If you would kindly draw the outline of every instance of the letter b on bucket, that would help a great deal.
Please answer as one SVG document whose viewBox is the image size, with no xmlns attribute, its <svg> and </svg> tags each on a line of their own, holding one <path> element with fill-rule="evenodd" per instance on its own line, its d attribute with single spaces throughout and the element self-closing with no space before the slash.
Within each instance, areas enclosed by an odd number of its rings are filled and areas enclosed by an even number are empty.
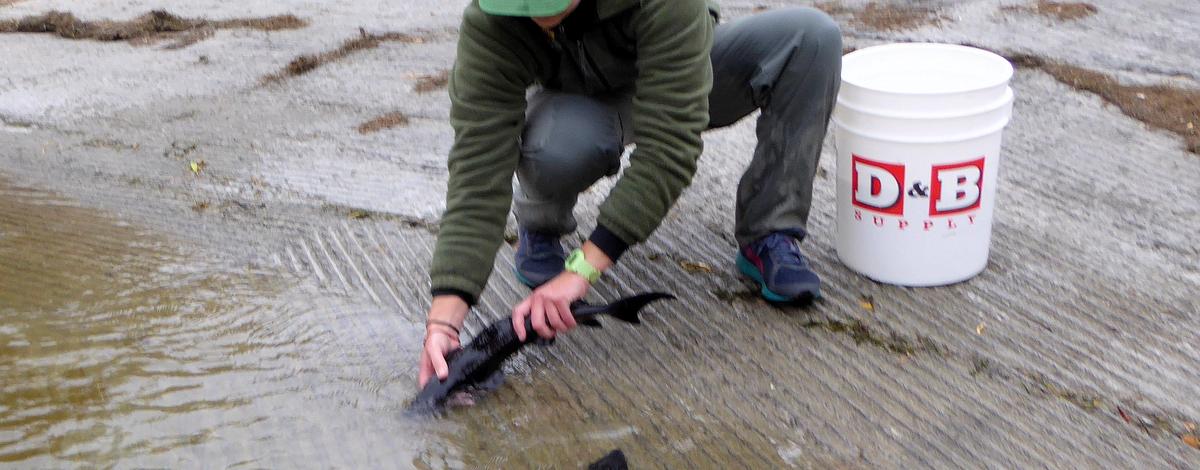
<svg viewBox="0 0 1200 470">
<path fill-rule="evenodd" d="M 933 197 L 930 203 L 930 215 L 942 216 L 974 210 L 980 208 L 982 196 L 983 172 L 985 157 L 972 161 L 958 164 L 942 165 L 934 166 L 931 175 Z"/>
<path fill-rule="evenodd" d="M 1007 83 L 1012 74 L 1011 64 L 992 53 L 968 47 L 938 44 L 894 44 L 863 49 L 843 57 L 842 89 L 833 118 L 837 158 L 837 246 L 839 257 L 847 266 L 875 280 L 898 285 L 919 286 L 943 285 L 966 280 L 981 272 L 987 265 L 998 175 L 1002 132 L 1011 117 L 1013 94 Z"/>
</svg>

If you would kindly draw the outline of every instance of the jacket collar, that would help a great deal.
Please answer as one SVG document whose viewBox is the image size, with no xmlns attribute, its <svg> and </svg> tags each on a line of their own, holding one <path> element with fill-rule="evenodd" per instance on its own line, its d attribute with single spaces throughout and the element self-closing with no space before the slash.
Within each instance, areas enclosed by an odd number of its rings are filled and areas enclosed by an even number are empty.
<svg viewBox="0 0 1200 470">
<path fill-rule="evenodd" d="M 598 19 L 602 20 L 607 19 L 633 7 L 641 4 L 643 0 L 597 0 L 596 5 Z"/>
</svg>

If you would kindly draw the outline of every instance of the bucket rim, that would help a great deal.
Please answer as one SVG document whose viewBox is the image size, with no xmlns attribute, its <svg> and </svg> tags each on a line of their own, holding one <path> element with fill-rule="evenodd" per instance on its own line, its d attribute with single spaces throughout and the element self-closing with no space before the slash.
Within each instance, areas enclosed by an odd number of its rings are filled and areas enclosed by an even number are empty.
<svg viewBox="0 0 1200 470">
<path fill-rule="evenodd" d="M 1007 106 L 1015 101 L 1015 94 L 1011 87 L 1007 87 L 1003 97 L 986 105 L 970 108 L 965 111 L 959 111 L 923 114 L 917 113 L 904 113 L 896 111 L 875 109 L 862 107 L 844 99 L 840 96 L 836 99 L 836 104 L 858 113 L 881 117 L 917 120 L 928 120 L 961 118 L 985 114 Z"/>
<path fill-rule="evenodd" d="M 899 42 L 872 46 L 857 50 L 844 55 L 842 59 L 842 82 L 860 89 L 901 96 L 951 95 L 983 90 L 1006 84 L 1010 81 L 1015 72 L 1012 63 L 1000 55 L 990 51 L 976 47 L 945 43 L 923 42 Z M 863 85 L 846 78 L 844 73 L 846 61 L 863 60 L 868 56 L 896 49 L 942 49 L 975 54 L 999 65 L 1003 64 L 1004 73 L 1000 76 L 984 85 L 934 91 L 917 91 L 903 92 L 889 91 Z"/>
<path fill-rule="evenodd" d="M 907 144 L 932 144 L 961 142 L 976 139 L 1003 131 L 1011 121 L 1011 114 L 998 123 L 979 130 L 946 137 L 914 138 L 904 138 L 888 137 L 878 134 L 864 131 L 853 126 L 848 126 L 835 116 L 831 117 L 831 121 L 838 127 L 854 134 L 871 139 L 885 142 Z"/>
</svg>

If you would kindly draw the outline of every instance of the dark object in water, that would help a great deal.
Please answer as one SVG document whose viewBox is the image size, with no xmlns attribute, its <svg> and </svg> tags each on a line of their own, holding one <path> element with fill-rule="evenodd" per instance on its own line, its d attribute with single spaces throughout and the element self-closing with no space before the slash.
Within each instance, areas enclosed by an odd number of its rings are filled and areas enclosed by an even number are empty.
<svg viewBox="0 0 1200 470">
<path fill-rule="evenodd" d="M 588 466 L 588 470 L 628 470 L 628 464 L 625 456 L 620 449 L 616 449 Z"/>
<path fill-rule="evenodd" d="M 445 380 L 430 379 L 408 408 L 410 413 L 428 414 L 440 409 L 454 393 L 467 390 L 479 384 L 494 383 L 496 374 L 500 373 L 504 362 L 528 343 L 548 344 L 533 329 L 531 320 L 527 316 L 525 323 L 527 334 L 525 342 L 519 340 L 512 326 L 511 318 L 500 319 L 484 328 L 465 346 L 446 355 L 449 372 Z M 600 327 L 597 316 L 607 314 L 627 323 L 640 324 L 638 313 L 645 306 L 651 302 L 662 299 L 674 299 L 673 295 L 662 293 L 648 293 L 625 298 L 606 305 L 589 305 L 578 302 L 572 305 L 572 312 L 579 326 Z"/>
</svg>

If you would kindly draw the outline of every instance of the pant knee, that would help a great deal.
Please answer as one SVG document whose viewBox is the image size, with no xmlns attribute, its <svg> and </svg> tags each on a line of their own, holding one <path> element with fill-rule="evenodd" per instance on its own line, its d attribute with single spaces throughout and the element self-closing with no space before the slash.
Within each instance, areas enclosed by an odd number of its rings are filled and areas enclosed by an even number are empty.
<svg viewBox="0 0 1200 470">
<path fill-rule="evenodd" d="M 843 45 L 842 32 L 836 21 L 827 14 L 815 8 L 803 7 L 793 7 L 772 12 L 778 14 L 777 25 L 781 28 L 794 32 L 806 47 L 816 47 L 815 56 L 818 61 L 828 62 L 836 58 L 839 65 Z"/>
<path fill-rule="evenodd" d="M 521 155 L 517 173 L 522 186 L 543 197 L 551 197 L 576 194 L 585 190 L 598 179 L 619 169 L 623 138 L 619 114 L 612 106 L 587 96 L 554 92 L 547 92 L 534 100 L 536 104 L 531 107 L 521 142 Z"/>
<path fill-rule="evenodd" d="M 789 7 L 767 13 L 772 15 L 772 27 L 777 34 L 792 35 L 794 41 L 805 50 L 796 50 L 796 53 L 816 53 L 818 60 L 827 60 L 832 56 L 841 57 L 841 29 L 837 22 L 827 14 L 815 8 L 803 7 Z"/>
<path fill-rule="evenodd" d="M 603 176 L 614 174 L 618 171 L 622 148 L 619 139 L 595 134 L 581 133 L 562 133 L 542 142 L 538 148 L 523 150 L 517 173 L 521 185 L 537 194 L 547 197 L 567 196 L 577 194 L 585 190 Z"/>
<path fill-rule="evenodd" d="M 842 34 L 839 26 L 833 18 L 820 10 L 809 7 L 790 7 L 775 11 L 780 17 L 780 21 L 787 24 L 796 31 L 803 32 L 807 35 L 813 35 L 822 42 L 841 43 Z"/>
</svg>

